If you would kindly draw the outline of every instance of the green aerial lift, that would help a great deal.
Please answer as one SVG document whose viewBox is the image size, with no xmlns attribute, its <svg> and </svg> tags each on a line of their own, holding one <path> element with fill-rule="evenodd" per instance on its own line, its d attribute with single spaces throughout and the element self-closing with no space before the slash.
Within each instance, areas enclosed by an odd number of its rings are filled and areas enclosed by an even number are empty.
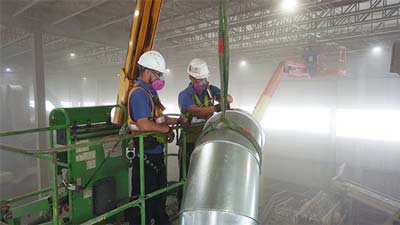
<svg viewBox="0 0 400 225">
<path fill-rule="evenodd" d="M 143 138 L 149 134 L 132 135 L 128 133 L 125 125 L 128 113 L 126 107 L 127 97 L 137 73 L 136 62 L 142 53 L 151 49 L 160 12 L 162 0 L 137 0 L 134 14 L 126 59 L 125 67 L 121 70 L 117 100 L 117 105 L 73 108 L 58 108 L 49 113 L 49 127 L 19 131 L 6 132 L 0 133 L 0 137 L 45 132 L 49 132 L 50 144 L 50 149 L 25 149 L 0 143 L 0 150 L 13 152 L 50 161 L 51 178 L 50 187 L 10 199 L 0 200 L 0 223 L 15 225 L 28 223 L 26 217 L 36 216 L 37 220 L 28 222 L 32 224 L 101 224 L 110 223 L 119 224 L 123 223 L 123 211 L 131 207 L 140 207 L 143 225 L 145 220 L 145 200 L 161 193 L 169 191 L 185 185 L 186 173 L 181 181 L 171 182 L 166 188 L 145 195 L 144 178 Z M 134 201 L 130 200 L 129 186 L 130 182 L 129 173 L 130 161 L 135 156 L 140 158 L 140 198 Z M 134 149 L 128 144 L 133 137 L 139 137 L 140 149 Z M 115 114 L 113 122 L 111 115 L 114 108 Z M 187 158 L 183 155 L 182 160 Z"/>
</svg>

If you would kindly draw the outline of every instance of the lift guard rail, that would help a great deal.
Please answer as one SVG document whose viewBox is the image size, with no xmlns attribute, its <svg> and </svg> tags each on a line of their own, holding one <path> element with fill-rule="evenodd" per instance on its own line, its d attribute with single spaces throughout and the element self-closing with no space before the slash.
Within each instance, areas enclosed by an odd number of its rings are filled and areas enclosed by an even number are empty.
<svg viewBox="0 0 400 225">
<path fill-rule="evenodd" d="M 144 182 L 145 178 L 144 165 L 144 137 L 154 134 L 154 132 L 150 132 L 135 135 L 131 134 L 121 135 L 114 137 L 104 137 L 98 140 L 82 143 L 73 144 L 45 149 L 30 149 L 18 147 L 0 143 L 0 150 L 22 154 L 37 158 L 48 160 L 50 161 L 50 187 L 5 200 L 0 200 L 0 205 L 2 212 L 7 207 L 7 213 L 3 215 L 5 218 L 0 218 L 0 220 L 7 219 L 10 225 L 16 224 L 20 224 L 20 219 L 33 213 L 49 210 L 52 215 L 52 220 L 42 224 L 51 224 L 55 225 L 62 224 L 67 224 L 60 218 L 59 205 L 59 201 L 61 197 L 59 191 L 61 187 L 58 183 L 58 172 L 59 167 L 69 167 L 64 163 L 58 162 L 57 158 L 57 154 L 63 152 L 74 151 L 79 148 L 88 147 L 101 144 L 126 141 L 135 138 L 139 138 L 139 151 L 140 183 L 140 194 L 138 200 L 131 201 L 82 223 L 87 225 L 101 222 L 131 207 L 139 207 L 141 212 L 141 224 L 145 225 L 145 203 L 147 199 L 154 197 L 162 193 L 168 192 L 182 185 L 185 190 L 186 178 L 186 153 L 185 144 L 183 144 L 182 158 L 183 172 L 183 178 L 180 180 L 163 188 L 147 194 L 145 194 L 145 187 Z M 63 125 L 59 126 L 53 126 L 42 128 L 23 130 L 19 131 L 5 132 L 0 133 L 0 137 L 15 136 L 25 134 L 29 134 L 46 131 L 50 132 L 50 142 L 53 147 L 54 141 L 54 131 L 62 129 L 70 129 L 70 125 Z M 40 198 L 23 205 L 13 206 L 16 203 L 29 198 L 43 194 L 51 191 L 51 197 Z M 168 144 L 165 144 L 165 157 L 172 156 L 177 156 L 177 154 L 168 154 Z M 182 143 L 186 143 L 185 135 L 181 135 L 182 137 Z M 183 134 L 184 130 L 177 128 Z M 122 107 L 117 105 L 116 107 Z"/>
</svg>

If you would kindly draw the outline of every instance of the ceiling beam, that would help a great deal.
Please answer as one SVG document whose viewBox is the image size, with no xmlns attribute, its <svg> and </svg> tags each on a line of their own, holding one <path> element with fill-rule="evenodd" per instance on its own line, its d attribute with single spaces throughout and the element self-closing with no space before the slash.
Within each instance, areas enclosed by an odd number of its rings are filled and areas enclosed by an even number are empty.
<svg viewBox="0 0 400 225">
<path fill-rule="evenodd" d="M 32 0 L 32 1 L 17 11 L 13 14 L 13 17 L 15 17 L 19 15 L 35 5 L 41 1 L 44 1 L 42 0 Z"/>
<path fill-rule="evenodd" d="M 31 37 L 31 34 L 26 34 L 11 41 L 6 43 L 5 44 L 0 46 L 0 50 L 6 47 L 18 42 Z"/>
<path fill-rule="evenodd" d="M 115 27 L 111 27 L 105 30 L 101 30 L 90 32 L 81 32 L 86 29 L 82 22 L 73 20 L 69 23 L 62 24 L 53 27 L 51 19 L 40 21 L 37 19 L 26 16 L 21 16 L 16 18 L 11 15 L 9 11 L 12 7 L 12 3 L 4 3 L 4 6 L 0 7 L 0 24 L 9 27 L 17 27 L 27 31 L 31 31 L 32 27 L 41 27 L 42 32 L 55 36 L 59 36 L 89 43 L 98 44 L 121 48 L 126 48 L 128 43 L 129 33 L 120 29 Z M 41 14 L 43 18 L 57 18 L 60 14 L 56 12 L 42 11 Z M 96 22 L 93 20 L 85 20 L 87 24 L 92 24 Z"/>
<path fill-rule="evenodd" d="M 91 28 L 84 31 L 85 32 L 90 32 L 98 30 L 106 27 L 116 23 L 122 22 L 131 18 L 132 18 L 133 14 L 133 12 L 125 16 L 117 18 L 113 20 L 97 25 Z"/>
<path fill-rule="evenodd" d="M 56 25 L 66 21 L 74 17 L 92 9 L 100 5 L 105 3 L 106 2 L 110 0 L 98 0 L 98 1 L 94 3 L 94 4 L 82 9 L 64 17 L 59 19 L 52 23 L 52 25 Z"/>
</svg>

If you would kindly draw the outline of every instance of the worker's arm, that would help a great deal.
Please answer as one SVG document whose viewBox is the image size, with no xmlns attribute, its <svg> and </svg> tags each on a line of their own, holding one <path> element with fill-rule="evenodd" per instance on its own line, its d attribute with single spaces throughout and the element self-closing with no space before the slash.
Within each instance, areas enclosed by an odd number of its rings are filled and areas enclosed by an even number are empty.
<svg viewBox="0 0 400 225">
<path fill-rule="evenodd" d="M 201 107 L 196 105 L 192 105 L 188 107 L 188 111 L 191 115 L 202 118 L 206 118 L 213 114 L 215 111 L 214 106 L 205 107 Z"/>
<path fill-rule="evenodd" d="M 216 101 L 220 102 L 221 98 L 221 94 L 219 93 L 215 95 L 214 98 Z M 227 98 L 228 103 L 231 104 L 233 101 L 233 99 L 231 95 L 228 95 Z"/>
<path fill-rule="evenodd" d="M 196 105 L 192 105 L 188 107 L 188 111 L 191 115 L 202 118 L 206 118 L 213 114 L 215 111 L 215 107 L 213 106 L 205 107 L 201 107 Z M 229 95 L 228 94 L 227 100 L 229 104 L 233 102 L 233 98 Z"/>
<path fill-rule="evenodd" d="M 165 116 L 166 122 L 166 124 L 170 125 L 174 125 L 178 123 L 178 118 L 176 118 Z"/>
<path fill-rule="evenodd" d="M 157 132 L 166 133 L 171 130 L 170 129 L 168 125 L 164 123 L 162 124 L 158 124 L 155 122 L 146 118 L 142 118 L 137 120 L 137 125 L 140 131 L 151 132 Z"/>
</svg>

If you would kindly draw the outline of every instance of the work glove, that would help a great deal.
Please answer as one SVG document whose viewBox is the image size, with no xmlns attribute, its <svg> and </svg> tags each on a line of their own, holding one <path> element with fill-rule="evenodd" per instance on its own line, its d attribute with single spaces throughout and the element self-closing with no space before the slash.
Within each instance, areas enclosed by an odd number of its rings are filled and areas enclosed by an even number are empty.
<svg viewBox="0 0 400 225">
<path fill-rule="evenodd" d="M 220 103 L 214 106 L 215 113 L 216 112 L 221 112 L 221 108 L 222 110 L 221 105 Z M 230 108 L 230 107 L 229 103 L 226 103 L 226 109 L 229 110 Z"/>
</svg>

